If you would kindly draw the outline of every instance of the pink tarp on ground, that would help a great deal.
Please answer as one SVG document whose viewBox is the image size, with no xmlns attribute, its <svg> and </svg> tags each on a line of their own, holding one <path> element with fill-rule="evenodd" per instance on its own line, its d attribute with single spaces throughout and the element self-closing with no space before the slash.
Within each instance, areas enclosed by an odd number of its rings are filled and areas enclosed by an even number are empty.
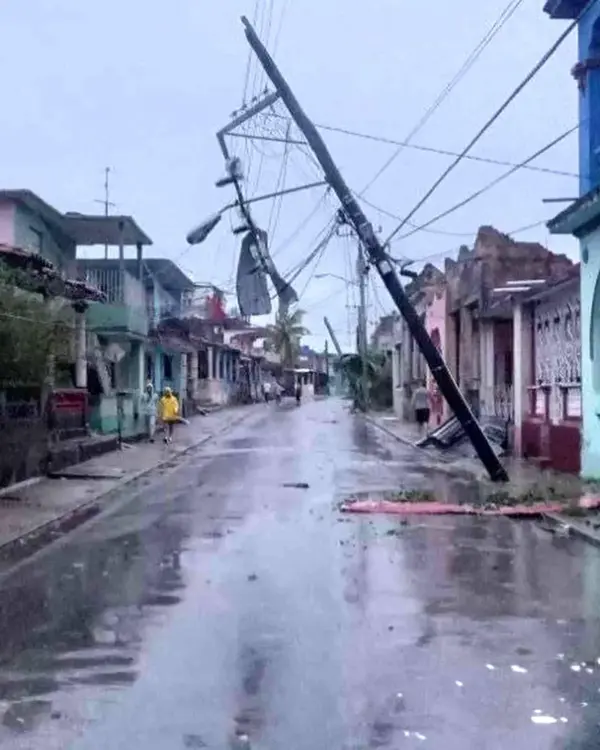
<svg viewBox="0 0 600 750">
<path fill-rule="evenodd" d="M 500 516 L 532 516 L 550 512 L 558 513 L 566 509 L 575 507 L 591 509 L 600 507 L 600 497 L 584 496 L 575 503 L 560 503 L 525 505 L 503 506 L 496 508 L 478 508 L 471 505 L 449 504 L 437 502 L 395 502 L 387 500 L 361 500 L 344 502 L 340 507 L 343 512 L 360 513 L 372 513 L 406 515 L 433 515 L 454 514 Z"/>
</svg>

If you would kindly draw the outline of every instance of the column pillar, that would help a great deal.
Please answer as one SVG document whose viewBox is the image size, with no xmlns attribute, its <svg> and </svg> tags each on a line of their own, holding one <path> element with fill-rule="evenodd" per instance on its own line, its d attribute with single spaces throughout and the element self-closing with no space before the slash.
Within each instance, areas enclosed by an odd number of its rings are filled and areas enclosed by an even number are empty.
<svg viewBox="0 0 600 750">
<path fill-rule="evenodd" d="M 199 357 L 197 349 L 191 354 L 190 358 L 188 374 L 188 379 L 190 383 L 190 390 L 192 397 L 195 397 L 197 393 L 198 381 L 198 369 Z"/>
<path fill-rule="evenodd" d="M 119 235 L 118 243 L 119 259 L 119 302 L 123 305 L 127 303 L 125 287 L 126 281 L 126 274 L 124 252 L 124 225 L 123 221 L 119 221 L 118 225 Z"/>
<path fill-rule="evenodd" d="M 495 396 L 495 369 L 494 365 L 495 353 L 494 349 L 495 329 L 495 323 L 492 321 L 480 321 L 480 371 L 481 405 L 486 414 L 493 414 Z"/>
<path fill-rule="evenodd" d="M 467 307 L 461 307 L 459 312 L 460 320 L 460 341 L 457 343 L 460 349 L 459 358 L 459 381 L 464 394 L 472 387 L 472 357 L 476 354 L 473 349 L 472 313 Z"/>
<path fill-rule="evenodd" d="M 178 387 L 181 399 L 185 398 L 186 392 L 187 383 L 188 375 L 188 368 L 187 353 L 182 353 L 180 357 L 179 380 Z"/>
<path fill-rule="evenodd" d="M 214 350 L 211 345 L 207 345 L 207 379 L 212 381 L 214 372 Z"/>
<path fill-rule="evenodd" d="M 87 336 L 85 311 L 88 305 L 82 304 L 78 304 L 74 306 L 75 314 L 75 384 L 77 388 L 87 389 Z"/>
<path fill-rule="evenodd" d="M 514 456 L 522 457 L 522 434 L 523 414 L 527 401 L 526 396 L 525 367 L 524 358 L 529 356 L 528 348 L 524 340 L 524 323 L 523 306 L 518 300 L 513 307 L 513 379 L 514 437 Z"/>
<path fill-rule="evenodd" d="M 161 353 L 155 349 L 153 353 L 154 384 L 155 387 L 159 393 L 162 392 L 163 381 L 163 377 L 162 357 Z"/>
<path fill-rule="evenodd" d="M 137 356 L 137 384 L 136 388 L 142 393 L 144 389 L 145 385 L 145 347 L 143 342 L 138 343 Z"/>
</svg>

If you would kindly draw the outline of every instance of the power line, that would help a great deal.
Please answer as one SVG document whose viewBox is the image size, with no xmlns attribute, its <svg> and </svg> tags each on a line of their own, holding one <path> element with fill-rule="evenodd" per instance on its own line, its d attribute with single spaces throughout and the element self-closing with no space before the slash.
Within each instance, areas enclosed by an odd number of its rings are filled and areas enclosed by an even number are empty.
<svg viewBox="0 0 600 750">
<path fill-rule="evenodd" d="M 457 157 L 462 155 L 458 152 L 432 147 L 415 144 L 353 130 L 324 124 L 318 124 L 315 126 L 322 130 L 333 132 L 376 142 L 392 145 L 399 145 L 410 149 L 452 157 Z M 466 160 L 490 164 L 500 166 L 514 166 L 514 162 L 503 160 L 466 154 L 462 157 Z M 543 167 L 527 166 L 526 169 L 537 172 L 571 177 L 579 179 L 579 174 L 574 172 L 558 170 Z M 366 201 L 362 195 L 361 199 Z"/>
<path fill-rule="evenodd" d="M 248 89 L 249 84 L 251 67 L 254 56 L 250 48 L 248 55 L 245 73 L 244 82 L 242 101 L 242 107 L 246 106 Z M 255 3 L 253 17 L 253 24 L 256 24 L 258 12 L 259 0 L 255 0 Z"/>
<path fill-rule="evenodd" d="M 434 223 L 459 209 L 479 197 L 522 168 L 522 166 L 532 161 L 555 146 L 579 128 L 579 124 L 577 124 L 534 153 L 520 164 L 516 165 L 464 199 L 453 205 L 453 206 L 438 214 L 423 224 L 413 228 L 408 232 L 400 236 L 399 239 L 404 239 L 411 236 L 417 232 L 424 230 Z M 389 237 L 392 237 L 398 232 L 396 231 Z M 403 224 L 408 223 L 404 220 Z"/>
<path fill-rule="evenodd" d="M 363 196 L 361 197 L 357 195 L 363 203 L 382 214 L 399 221 L 402 220 L 400 216 L 377 205 L 368 200 Z M 439 235 L 461 237 L 471 237 L 474 232 L 455 232 L 443 230 L 425 229 L 423 231 Z M 418 225 L 408 222 L 409 226 L 415 227 Z"/>
<path fill-rule="evenodd" d="M 323 243 L 320 253 L 317 257 L 316 261 L 309 275 L 301 292 L 299 293 L 298 297 L 299 301 L 303 297 L 319 266 L 324 256 L 327 245 L 327 243 Z"/>
<path fill-rule="evenodd" d="M 459 70 L 444 88 L 416 124 L 405 139 L 407 143 L 420 131 L 454 89 L 474 65 L 486 48 L 520 6 L 524 0 L 511 0 L 490 28 L 469 55 Z M 402 152 L 404 145 L 400 145 L 398 149 L 390 156 L 363 189 L 359 195 L 363 196 L 375 182 L 391 165 Z"/>
<path fill-rule="evenodd" d="M 276 30 L 273 45 L 273 57 L 276 57 L 278 48 L 279 41 L 283 25 L 284 20 L 289 3 L 289 0 L 284 0 L 279 20 L 278 26 Z"/>
<path fill-rule="evenodd" d="M 274 235 L 281 212 L 283 200 L 283 195 L 278 198 L 275 198 L 272 203 L 267 226 L 267 234 L 270 240 Z M 286 140 L 284 151 L 276 186 L 274 192 L 279 192 L 285 189 L 285 185 L 286 181 L 289 151 L 289 145 Z M 288 134 L 289 136 L 289 127 Z"/>
<path fill-rule="evenodd" d="M 276 250 L 271 253 L 271 257 L 273 258 L 283 250 L 288 247 L 291 242 L 296 238 L 319 210 L 325 201 L 327 195 L 327 191 L 325 191 L 316 204 L 309 213 L 295 228 L 292 232 L 279 246 Z"/>
<path fill-rule="evenodd" d="M 590 0 L 575 19 L 563 32 L 554 43 L 534 66 L 524 79 L 518 85 L 504 102 L 488 120 L 451 164 L 445 170 L 386 240 L 387 245 L 391 240 L 426 202 L 446 178 L 456 167 L 464 157 L 489 129 L 555 53 L 569 35 L 578 25 L 585 14 L 596 4 L 597 0 Z"/>
<path fill-rule="evenodd" d="M 337 229 L 337 224 L 335 220 L 333 220 L 329 229 L 325 228 L 326 232 L 325 236 L 304 260 L 297 266 L 295 270 L 291 270 L 287 273 L 291 274 L 288 283 L 291 284 L 299 275 L 325 248 L 334 236 Z"/>
<path fill-rule="evenodd" d="M 454 246 L 454 247 L 416 258 L 412 258 L 406 257 L 405 260 L 417 263 L 425 262 L 441 258 L 449 257 L 460 250 L 460 246 Z M 504 233 L 510 237 L 547 224 L 545 219 L 539 221 L 522 226 L 516 229 Z M 476 232 L 472 232 L 472 236 L 476 235 Z"/>
</svg>

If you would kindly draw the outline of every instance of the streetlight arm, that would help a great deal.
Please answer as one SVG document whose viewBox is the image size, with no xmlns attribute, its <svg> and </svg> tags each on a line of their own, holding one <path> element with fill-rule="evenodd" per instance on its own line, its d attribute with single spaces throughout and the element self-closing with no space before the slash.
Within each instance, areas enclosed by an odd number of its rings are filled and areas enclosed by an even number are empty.
<svg viewBox="0 0 600 750">
<path fill-rule="evenodd" d="M 221 220 L 222 216 L 226 211 L 253 203 L 291 194 L 297 192 L 327 185 L 327 181 L 319 181 L 310 183 L 263 195 L 240 201 L 238 192 L 238 200 L 227 204 L 216 213 L 209 217 L 195 228 L 189 232 L 186 238 L 189 244 L 195 245 L 204 242 L 209 235 Z"/>
</svg>

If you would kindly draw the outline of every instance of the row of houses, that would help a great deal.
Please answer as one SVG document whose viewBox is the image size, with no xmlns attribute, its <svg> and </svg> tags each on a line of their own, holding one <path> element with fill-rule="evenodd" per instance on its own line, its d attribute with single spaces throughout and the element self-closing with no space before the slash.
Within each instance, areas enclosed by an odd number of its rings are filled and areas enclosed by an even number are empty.
<svg viewBox="0 0 600 750">
<path fill-rule="evenodd" d="M 448 261 L 442 271 L 428 266 L 408 289 L 433 337 L 465 394 L 480 414 L 500 415 L 511 421 L 514 451 L 560 469 L 578 472 L 585 478 L 600 479 L 600 163 L 598 147 L 600 128 L 600 69 L 598 59 L 600 32 L 600 5 L 581 0 L 546 0 L 542 9 L 552 20 L 577 23 L 577 59 L 571 71 L 578 94 L 579 197 L 546 224 L 551 234 L 574 236 L 579 242 L 580 262 L 575 264 L 532 243 L 517 243 L 489 228 L 481 229 L 473 249 L 463 248 L 456 262 Z M 416 379 L 426 377 L 435 403 L 435 422 L 448 416 L 402 323 L 394 321 L 393 347 L 395 409 L 407 418 L 410 391 Z"/>
<path fill-rule="evenodd" d="M 54 452 L 68 454 L 76 440 L 79 453 L 85 436 L 132 437 L 144 431 L 139 399 L 148 379 L 160 390 L 169 385 L 179 396 L 185 414 L 211 406 L 253 401 L 259 398 L 264 373 L 280 369 L 278 354 L 264 351 L 265 330 L 238 316 L 226 313 L 223 293 L 212 284 L 197 284 L 170 259 L 144 257 L 151 240 L 130 216 L 95 216 L 60 212 L 29 190 L 0 191 L 0 260 L 3 266 L 17 268 L 28 276 L 27 288 L 69 310 L 72 326 L 66 358 L 50 368 L 43 388 L 25 389 L 23 383 L 3 382 L 0 386 L 0 417 L 4 439 L 14 450 L 0 450 L 0 486 L 38 473 L 47 453 L 48 439 L 61 445 Z M 105 258 L 81 258 L 84 247 L 105 245 Z M 24 337 L 29 329 L 24 321 Z M 37 451 L 28 450 L 35 443 Z"/>
<path fill-rule="evenodd" d="M 580 267 L 565 256 L 553 253 L 537 243 L 519 242 L 491 227 L 481 227 L 472 249 L 462 247 L 456 260 L 446 259 L 443 271 L 428 263 L 406 289 L 430 336 L 449 366 L 451 372 L 477 415 L 504 420 L 508 424 L 513 450 L 518 454 L 563 471 L 579 472 L 581 465 L 582 371 Z M 404 420 L 414 419 L 410 401 L 415 387 L 424 380 L 430 393 L 433 426 L 439 425 L 451 415 L 404 321 L 395 314 L 382 320 L 379 327 L 378 346 L 389 353 L 392 360 L 394 411 Z"/>
</svg>

